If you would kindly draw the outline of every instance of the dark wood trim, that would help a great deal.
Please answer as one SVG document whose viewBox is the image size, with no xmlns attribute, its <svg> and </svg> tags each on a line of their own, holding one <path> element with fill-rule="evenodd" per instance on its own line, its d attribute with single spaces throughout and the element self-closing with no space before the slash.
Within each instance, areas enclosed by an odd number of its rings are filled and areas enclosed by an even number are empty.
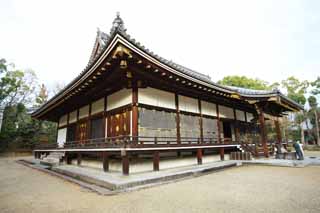
<svg viewBox="0 0 320 213">
<path fill-rule="evenodd" d="M 133 137 L 137 137 L 138 135 L 138 102 L 138 89 L 137 82 L 135 81 L 132 86 L 132 128 L 132 135 Z"/>
<path fill-rule="evenodd" d="M 159 167 L 160 157 L 159 151 L 155 151 L 154 153 L 153 151 L 153 170 L 155 171 L 159 171 Z"/>
<path fill-rule="evenodd" d="M 176 123 L 177 139 L 177 143 L 180 144 L 181 144 L 181 140 L 180 125 L 180 117 L 179 102 L 179 98 L 177 93 L 175 93 L 175 98 L 176 114 Z"/>
</svg>

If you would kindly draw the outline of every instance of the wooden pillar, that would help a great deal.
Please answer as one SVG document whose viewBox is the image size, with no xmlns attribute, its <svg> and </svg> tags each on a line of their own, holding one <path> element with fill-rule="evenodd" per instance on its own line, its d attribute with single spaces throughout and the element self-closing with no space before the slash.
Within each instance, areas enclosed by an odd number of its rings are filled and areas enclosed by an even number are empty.
<svg viewBox="0 0 320 213">
<path fill-rule="evenodd" d="M 102 155 L 103 167 L 103 171 L 105 172 L 109 171 L 109 157 L 107 152 L 105 150 L 103 153 L 102 151 Z"/>
<path fill-rule="evenodd" d="M 234 114 L 234 125 L 235 139 L 236 143 L 240 143 L 240 133 L 239 126 L 239 122 L 237 118 L 236 111 L 237 110 L 233 108 Z"/>
<path fill-rule="evenodd" d="M 203 129 L 203 123 L 202 112 L 201 101 L 202 100 L 198 99 L 198 106 L 200 115 L 199 119 L 200 133 L 200 142 L 202 143 L 204 142 Z"/>
<path fill-rule="evenodd" d="M 71 164 L 72 160 L 70 156 L 70 153 L 67 153 L 66 151 L 65 156 L 65 163 L 67 164 Z"/>
<path fill-rule="evenodd" d="M 220 157 L 221 161 L 224 161 L 224 148 L 223 147 L 219 149 Z"/>
<path fill-rule="evenodd" d="M 123 175 L 129 175 L 129 157 L 128 153 L 124 150 L 124 152 L 123 150 L 121 154 L 122 156 L 122 171 Z"/>
<path fill-rule="evenodd" d="M 177 143 L 180 144 L 181 144 L 181 140 L 180 127 L 180 117 L 179 102 L 178 94 L 176 92 L 175 94 L 175 98 L 176 114 L 176 121 L 177 137 Z"/>
<path fill-rule="evenodd" d="M 197 161 L 199 165 L 202 164 L 202 153 L 203 155 L 202 149 L 197 149 Z"/>
<path fill-rule="evenodd" d="M 77 154 L 77 165 L 81 165 L 82 157 L 82 155 L 79 151 Z"/>
<path fill-rule="evenodd" d="M 264 115 L 262 107 L 259 107 L 259 111 L 258 109 L 259 114 L 260 130 L 261 143 L 263 147 L 265 157 L 269 157 L 269 154 L 267 144 L 267 136 L 266 132 L 265 123 Z"/>
<path fill-rule="evenodd" d="M 282 137 L 281 133 L 280 124 L 278 118 L 274 121 L 274 122 L 276 130 L 277 138 L 277 143 L 281 145 L 282 143 Z"/>
<path fill-rule="evenodd" d="M 218 143 L 223 143 L 223 141 L 221 139 L 221 128 L 219 110 L 218 104 L 216 105 L 217 117 L 217 123 L 218 139 Z M 223 162 L 224 158 L 224 147 L 220 147 L 222 148 L 219 148 L 220 158 Z"/>
<path fill-rule="evenodd" d="M 153 154 L 153 171 L 159 171 L 159 164 L 160 158 L 159 151 L 155 151 Z"/>
<path fill-rule="evenodd" d="M 135 142 L 139 142 L 137 141 L 138 133 L 138 91 L 137 82 L 133 82 L 132 89 L 132 133 L 133 141 Z"/>
</svg>

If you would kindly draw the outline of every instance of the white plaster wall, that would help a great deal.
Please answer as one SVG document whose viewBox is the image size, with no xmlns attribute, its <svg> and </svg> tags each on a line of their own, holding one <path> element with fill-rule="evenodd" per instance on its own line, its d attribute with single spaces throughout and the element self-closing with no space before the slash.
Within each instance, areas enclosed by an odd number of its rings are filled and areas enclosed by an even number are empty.
<svg viewBox="0 0 320 213">
<path fill-rule="evenodd" d="M 112 94 L 107 97 L 107 110 L 111 110 L 125 105 L 133 103 L 132 102 L 132 90 L 130 89 L 123 89 L 119 91 Z"/>
<path fill-rule="evenodd" d="M 248 113 L 247 111 L 246 116 L 247 114 L 247 121 L 250 122 L 254 117 L 252 113 Z"/>
<path fill-rule="evenodd" d="M 67 114 L 62 116 L 61 116 L 59 120 L 59 127 L 66 125 L 67 125 L 67 121 L 68 117 Z"/>
<path fill-rule="evenodd" d="M 149 88 L 139 88 L 138 91 L 138 102 L 144 104 L 166 108 L 173 109 L 175 109 L 175 94 L 173 93 L 168 92 L 160 90 L 153 88 L 147 87 Z"/>
<path fill-rule="evenodd" d="M 96 113 L 102 112 L 104 109 L 104 98 L 102 98 L 92 103 L 91 108 L 91 115 L 95 114 Z"/>
<path fill-rule="evenodd" d="M 87 105 L 79 109 L 79 119 L 84 118 L 89 116 L 89 105 Z"/>
<path fill-rule="evenodd" d="M 77 120 L 77 110 L 74 111 L 70 113 L 69 114 L 69 123 L 75 123 Z"/>
<path fill-rule="evenodd" d="M 209 102 L 203 101 L 201 101 L 201 106 L 202 114 L 204 115 L 217 116 L 216 108 L 216 104 L 214 104 Z"/>
<path fill-rule="evenodd" d="M 220 105 L 218 106 L 219 108 L 219 114 L 220 118 L 225 118 L 234 119 L 234 115 L 233 108 L 228 107 Z"/>
<path fill-rule="evenodd" d="M 62 147 L 61 148 L 63 147 L 65 142 L 66 142 L 67 128 L 63 128 L 58 130 L 57 141 L 58 147 Z"/>
<path fill-rule="evenodd" d="M 178 97 L 179 99 L 179 110 L 185 111 L 188 112 L 199 113 L 198 100 L 193 98 L 188 97 L 179 95 Z"/>
<path fill-rule="evenodd" d="M 240 110 L 236 110 L 236 116 L 237 120 L 241 121 L 245 121 L 245 112 Z"/>
</svg>

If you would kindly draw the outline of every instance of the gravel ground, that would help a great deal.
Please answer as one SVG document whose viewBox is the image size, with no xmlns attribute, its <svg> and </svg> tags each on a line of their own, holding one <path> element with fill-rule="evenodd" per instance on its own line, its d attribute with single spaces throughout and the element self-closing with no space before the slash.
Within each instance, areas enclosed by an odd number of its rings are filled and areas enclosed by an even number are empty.
<svg viewBox="0 0 320 213">
<path fill-rule="evenodd" d="M 137 212 L 253 212 L 320 212 L 320 167 L 293 168 L 258 166 L 244 166 L 178 182 L 132 192 L 111 196 L 102 196 L 86 190 L 77 185 L 21 165 L 14 162 L 17 158 L 0 158 L 0 212 L 21 212 L 25 213 L 34 212 Z"/>
</svg>

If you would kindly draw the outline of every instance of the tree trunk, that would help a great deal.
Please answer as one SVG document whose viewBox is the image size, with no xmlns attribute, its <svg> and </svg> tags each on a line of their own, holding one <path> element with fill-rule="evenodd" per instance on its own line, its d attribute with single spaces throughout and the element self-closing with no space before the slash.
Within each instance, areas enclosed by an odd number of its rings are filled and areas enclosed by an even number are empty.
<svg viewBox="0 0 320 213">
<path fill-rule="evenodd" d="M 319 123 L 318 118 L 317 111 L 315 108 L 315 118 L 316 130 L 317 144 L 318 145 L 320 145 L 320 141 L 319 130 Z"/>
</svg>

